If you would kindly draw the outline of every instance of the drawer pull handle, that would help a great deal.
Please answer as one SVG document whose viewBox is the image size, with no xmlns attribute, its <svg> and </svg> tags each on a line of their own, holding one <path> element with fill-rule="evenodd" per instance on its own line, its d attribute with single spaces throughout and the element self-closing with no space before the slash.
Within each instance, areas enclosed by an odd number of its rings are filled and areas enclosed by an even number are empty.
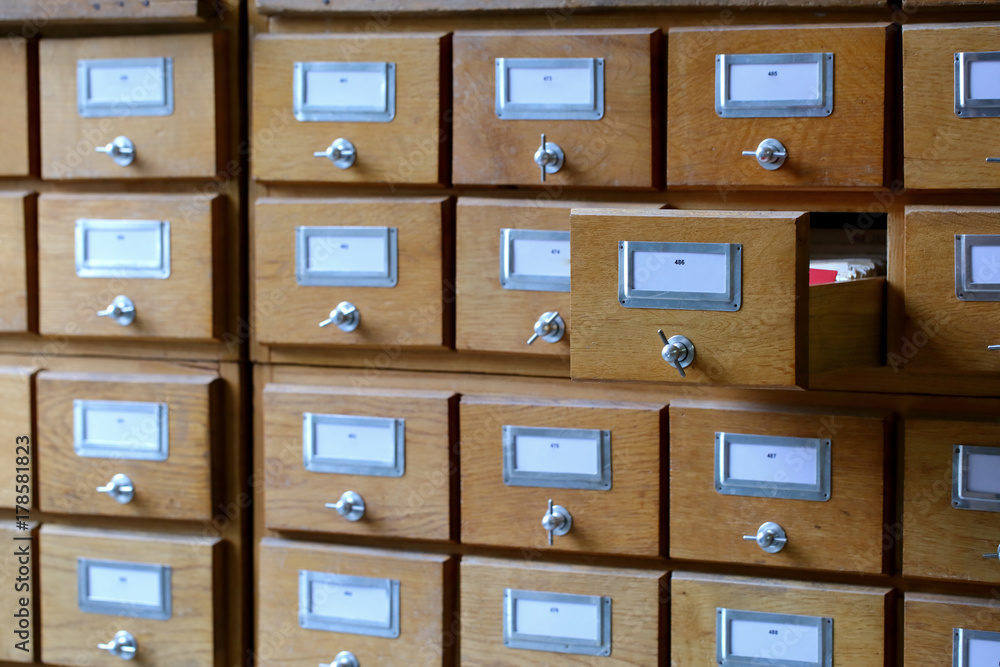
<svg viewBox="0 0 1000 667">
<path fill-rule="evenodd" d="M 534 161 L 541 171 L 541 182 L 546 182 L 546 174 L 550 174 L 558 172 L 562 168 L 564 161 L 564 153 L 560 146 L 553 142 L 547 142 L 546 135 L 542 133 L 540 146 L 534 155 Z"/>
<path fill-rule="evenodd" d="M 357 155 L 356 149 L 352 142 L 344 138 L 337 138 L 325 151 L 319 152 L 314 152 L 314 157 L 327 158 L 337 167 L 341 169 L 346 169 L 354 165 Z"/>
<path fill-rule="evenodd" d="M 983 554 L 983 559 L 996 559 L 1000 560 L 1000 545 L 998 545 L 997 553 L 989 553 Z"/>
<path fill-rule="evenodd" d="M 990 157 L 986 158 L 986 163 L 1000 163 L 1000 157 Z"/>
<path fill-rule="evenodd" d="M 550 311 L 542 314 L 534 325 L 534 334 L 527 340 L 527 344 L 531 345 L 536 339 L 540 338 L 544 341 L 550 343 L 555 343 L 562 339 L 565 332 L 565 323 L 557 311 Z"/>
<path fill-rule="evenodd" d="M 776 553 L 782 550 L 787 544 L 787 538 L 785 532 L 779 524 L 772 522 L 766 522 L 759 527 L 756 535 L 744 535 L 743 540 L 756 542 L 762 550 L 768 553 Z"/>
<path fill-rule="evenodd" d="M 108 317 L 112 319 L 122 326 L 128 326 L 135 320 L 136 314 L 136 309 L 135 305 L 131 299 L 123 294 L 115 297 L 111 304 L 105 309 L 96 313 L 98 317 Z"/>
<path fill-rule="evenodd" d="M 986 348 L 990 351 L 1000 351 L 1000 345 L 990 345 Z"/>
<path fill-rule="evenodd" d="M 572 528 L 572 517 L 567 509 L 559 505 L 553 505 L 553 501 L 549 498 L 548 503 L 548 509 L 542 520 L 542 525 L 548 534 L 548 546 L 553 546 L 553 536 L 562 536 L 567 534 Z"/>
<path fill-rule="evenodd" d="M 769 170 L 775 170 L 781 167 L 787 157 L 787 150 L 780 141 L 772 138 L 767 138 L 760 143 L 755 151 L 742 151 L 742 155 L 755 157 L 759 165 L 763 168 Z"/>
<path fill-rule="evenodd" d="M 350 521 L 355 522 L 363 518 L 366 509 L 364 501 L 360 495 L 353 491 L 346 491 L 342 495 L 337 503 L 326 503 L 325 507 L 329 509 L 333 509 L 341 516 Z"/>
<path fill-rule="evenodd" d="M 106 494 L 120 504 L 126 504 L 130 502 L 134 499 L 135 491 L 133 482 L 127 475 L 119 473 L 114 475 L 106 486 L 96 488 L 97 492 Z"/>
<path fill-rule="evenodd" d="M 96 146 L 95 151 L 99 153 L 104 153 L 109 155 L 118 166 L 128 166 L 133 163 L 136 153 L 133 142 L 127 137 L 123 136 L 118 136 L 110 143 L 104 146 Z"/>
<path fill-rule="evenodd" d="M 677 370 L 682 378 L 686 377 L 686 373 L 683 369 L 691 365 L 695 355 L 695 346 L 687 337 L 680 335 L 674 335 L 668 339 L 662 330 L 657 330 L 663 345 L 661 352 L 661 356 L 669 365 Z"/>
<path fill-rule="evenodd" d="M 320 328 L 325 327 L 331 324 L 335 324 L 338 328 L 345 332 L 351 332 L 358 328 L 360 320 L 360 313 L 354 304 L 345 301 L 338 304 L 335 309 L 330 312 L 328 319 L 319 323 Z"/>
<path fill-rule="evenodd" d="M 137 651 L 137 643 L 135 637 L 130 633 L 126 631 L 118 631 L 114 636 L 110 642 L 96 645 L 99 649 L 107 651 L 112 655 L 120 658 L 124 660 L 131 660 L 135 658 Z"/>
<path fill-rule="evenodd" d="M 321 663 L 318 667 L 359 667 L 360 663 L 353 653 L 346 651 L 342 651 L 336 655 L 334 659 L 331 663 L 325 664 Z"/>
</svg>

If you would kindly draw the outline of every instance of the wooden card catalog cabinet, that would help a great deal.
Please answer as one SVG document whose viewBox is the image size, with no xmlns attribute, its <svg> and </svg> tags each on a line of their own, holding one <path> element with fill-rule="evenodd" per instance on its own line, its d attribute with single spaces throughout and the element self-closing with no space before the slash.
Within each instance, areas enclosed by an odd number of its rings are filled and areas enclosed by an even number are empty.
<svg viewBox="0 0 1000 667">
<path fill-rule="evenodd" d="M 889 424 L 883 418 L 784 411 L 767 411 L 749 406 L 673 401 L 670 407 L 670 552 L 671 558 L 784 567 L 883 573 L 890 551 L 883 550 L 883 465 Z"/>
<path fill-rule="evenodd" d="M 258 645 L 262 647 L 262 664 L 271 667 L 314 667 L 318 664 L 359 667 L 414 664 L 445 667 L 453 665 L 453 612 L 454 566 L 450 556 L 295 542 L 266 538 L 261 541 L 257 585 L 258 613 Z M 279 628 L 282 641 L 269 643 Z"/>
<path fill-rule="evenodd" d="M 451 39 L 448 35 L 415 33 L 368 35 L 359 42 L 353 33 L 337 35 L 257 35 L 254 41 L 253 98 L 251 157 L 255 178 L 265 181 L 302 181 L 336 183 L 440 184 L 447 183 L 447 80 L 442 78 L 445 55 Z"/>
<path fill-rule="evenodd" d="M 738 666 L 760 664 L 830 667 L 845 665 L 880 667 L 886 664 L 887 616 L 895 605 L 891 589 L 675 572 L 671 580 L 671 664 Z"/>
<path fill-rule="evenodd" d="M 674 28 L 670 30 L 667 105 L 667 187 L 796 188 L 879 188 L 886 184 L 887 137 L 892 137 L 887 120 L 886 89 L 893 76 L 887 73 L 886 58 L 892 48 L 891 27 L 882 24 L 854 25 L 779 26 L 724 28 Z"/>
<path fill-rule="evenodd" d="M 210 520 L 213 516 L 213 457 L 220 454 L 217 434 L 220 428 L 219 380 L 213 375 L 112 375 L 43 371 L 38 376 L 38 455 L 40 508 L 46 512 L 170 519 Z"/>
<path fill-rule="evenodd" d="M 605 667 L 631 667 L 635 665 L 664 665 L 667 660 L 666 638 L 668 589 L 668 575 L 663 571 L 537 563 L 525 559 L 507 560 L 466 556 L 460 565 L 461 664 L 519 667 L 567 667 L 573 665 L 589 665 Z"/>
<path fill-rule="evenodd" d="M 87 20 L 98 22 L 150 22 L 173 21 L 198 22 L 216 14 L 209 0 L 116 0 L 112 2 L 95 2 L 91 0 L 61 0 L 57 4 L 46 0 L 17 0 L 0 7 L 0 21 L 24 21 L 43 26 L 51 23 L 72 22 Z"/>
<path fill-rule="evenodd" d="M 421 348 L 451 347 L 452 307 L 445 291 L 445 278 L 450 275 L 451 253 L 441 251 L 450 243 L 451 227 L 448 200 L 440 198 L 397 198 L 389 199 L 259 199 L 255 211 L 255 304 L 252 311 L 260 313 L 255 330 L 258 341 L 267 345 L 395 346 Z"/>
<path fill-rule="evenodd" d="M 652 189 L 662 185 L 661 112 L 655 87 L 659 85 L 660 31 L 652 29 L 618 30 L 459 32 L 454 37 L 454 179 L 455 184 L 590 186 Z"/>
<path fill-rule="evenodd" d="M 903 286 L 906 314 L 906 334 L 898 348 L 890 348 L 889 365 L 895 369 L 944 374 L 996 374 L 1000 371 L 1000 208 L 908 206 L 905 213 L 904 268 Z"/>
<path fill-rule="evenodd" d="M 903 666 L 908 667 L 974 667 L 1000 664 L 1000 618 L 997 614 L 996 599 L 970 598 L 918 593 L 905 593 L 903 612 L 904 629 L 903 640 Z"/>
<path fill-rule="evenodd" d="M 37 481 L 33 473 L 37 452 L 34 425 L 32 419 L 34 411 L 34 368 L 3 366 L 0 370 L 0 429 L 9 436 L 10 445 L 0 451 L 0 464 L 12 473 L 0 479 L 0 507 L 15 509 L 19 504 L 22 508 L 21 513 L 35 505 L 30 493 Z"/>
<path fill-rule="evenodd" d="M 497 546 L 651 556 L 661 555 L 663 514 L 660 487 L 661 423 L 666 414 L 663 405 L 615 403 L 466 395 L 461 401 L 462 461 L 462 542 Z M 509 508 L 510 514 L 506 520 L 497 520 L 497 507 Z"/>
<path fill-rule="evenodd" d="M 229 139 L 220 120 L 225 117 L 221 76 L 222 33 L 218 38 L 211 34 L 172 35 L 42 40 L 40 44 L 42 174 L 44 179 L 113 179 L 214 178 L 224 159 L 221 149 Z"/>
<path fill-rule="evenodd" d="M 35 209 L 36 201 L 34 195 L 16 192 L 0 193 L 0 284 L 3 288 L 0 292 L 0 333 L 37 330 L 37 263 Z"/>
<path fill-rule="evenodd" d="M 200 536 L 188 537 L 53 525 L 45 525 L 40 532 L 41 622 L 42 661 L 47 664 L 74 666 L 85 660 L 88 664 L 115 665 L 126 659 L 139 666 L 194 664 L 215 666 L 217 653 L 217 604 L 224 599 L 220 584 L 220 539 Z"/>
<path fill-rule="evenodd" d="M 574 335 L 571 340 L 571 374 L 574 378 L 672 382 L 773 387 L 806 386 L 809 373 L 835 370 L 850 366 L 878 366 L 881 362 L 881 325 L 884 309 L 884 278 L 809 286 L 807 266 L 808 214 L 797 212 L 652 210 L 646 211 L 574 209 L 571 218 L 571 236 L 575 259 L 571 268 Z M 851 330 L 851 336 L 830 336 L 830 330 Z"/>
<path fill-rule="evenodd" d="M 18 177 L 36 173 L 37 166 L 32 159 L 36 157 L 38 134 L 38 119 L 30 116 L 31 85 L 29 81 L 29 52 L 36 47 L 24 39 L 11 35 L 5 38 L 6 47 L 0 51 L 0 71 L 4 72 L 5 93 L 0 99 L 0 126 L 4 130 L 0 136 L 0 177 Z M 0 9 L 1 18 L 4 9 Z"/>
<path fill-rule="evenodd" d="M 903 575 L 911 577 L 929 577 L 1000 583 L 1000 424 L 995 417 L 983 422 L 948 420 L 907 419 L 905 423 L 905 450 L 903 458 Z"/>
<path fill-rule="evenodd" d="M 1000 26 L 979 24 L 947 25 L 928 24 L 919 26 L 907 25 L 903 31 L 903 57 L 904 169 L 907 187 L 919 189 L 995 189 L 1000 187 L 1000 147 L 996 139 L 1000 126 L 1000 78 L 997 74 L 1000 63 Z"/>
<path fill-rule="evenodd" d="M 46 335 L 149 339 L 213 340 L 220 338 L 223 326 L 225 283 L 221 218 L 222 197 L 196 202 L 188 195 L 100 195 L 46 194 L 39 199 L 39 269 L 40 331 Z"/>
<path fill-rule="evenodd" d="M 9 546 L 0 557 L 0 574 L 6 582 L 0 590 L 0 601 L 8 610 L 7 631 L 8 639 L 0 645 L 0 660 L 6 662 L 35 663 L 38 655 L 38 607 L 36 603 L 39 579 L 38 573 L 37 526 L 33 523 L 22 524 L 24 528 L 19 529 L 11 518 L 0 530 L 0 538 Z M 9 497 L 14 497 L 12 488 Z"/>
</svg>

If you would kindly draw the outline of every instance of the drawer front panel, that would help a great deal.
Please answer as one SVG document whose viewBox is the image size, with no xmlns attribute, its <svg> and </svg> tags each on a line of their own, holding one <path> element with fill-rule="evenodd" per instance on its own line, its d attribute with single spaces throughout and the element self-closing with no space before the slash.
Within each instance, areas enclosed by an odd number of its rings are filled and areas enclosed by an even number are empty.
<svg viewBox="0 0 1000 667">
<path fill-rule="evenodd" d="M 983 664 L 989 664 L 988 657 L 1000 655 L 1000 621 L 997 616 L 995 600 L 914 593 L 907 593 L 904 602 L 904 634 L 903 649 L 905 666 L 952 667 L 956 665 L 972 667 L 978 664 L 977 660 L 983 660 Z"/>
</svg>

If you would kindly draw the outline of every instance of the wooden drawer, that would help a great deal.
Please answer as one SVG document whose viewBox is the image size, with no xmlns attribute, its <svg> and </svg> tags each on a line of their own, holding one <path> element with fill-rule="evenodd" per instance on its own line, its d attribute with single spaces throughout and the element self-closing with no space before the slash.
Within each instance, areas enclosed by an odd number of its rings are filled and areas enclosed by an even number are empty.
<svg viewBox="0 0 1000 667">
<path fill-rule="evenodd" d="M 255 178 L 265 181 L 304 181 L 334 183 L 447 184 L 449 150 L 447 132 L 449 85 L 446 69 L 450 54 L 450 36 L 439 34 L 368 34 L 360 41 L 353 33 L 316 35 L 257 34 L 253 44 L 253 98 L 251 159 Z M 322 154 L 340 140 L 355 153 L 341 162 Z M 323 93 L 318 99 L 310 95 L 310 82 Z"/>
<path fill-rule="evenodd" d="M 883 572 L 891 551 L 883 550 L 884 461 L 889 426 L 884 418 L 785 411 L 766 411 L 758 407 L 675 400 L 670 407 L 670 557 L 680 559 L 874 573 Z M 769 541 L 768 528 L 788 540 L 782 545 Z M 756 535 L 763 528 L 763 544 L 742 537 Z"/>
<path fill-rule="evenodd" d="M 368 389 L 351 386 L 308 386 L 269 384 L 263 391 L 263 422 L 265 467 L 265 515 L 268 528 L 440 540 L 457 538 L 453 517 L 457 512 L 457 434 L 453 432 L 457 397 L 447 392 Z M 349 492 L 359 496 L 364 508 L 360 515 L 331 507 Z"/>
<path fill-rule="evenodd" d="M 0 54 L 0 70 L 4 71 L 5 89 L 9 93 L 0 98 L 0 126 L 5 129 L 0 138 L 0 176 L 26 176 L 37 173 L 38 118 L 31 115 L 32 83 L 31 61 L 37 45 L 10 33 L 7 39 L 7 47 Z M 37 115 L 37 106 L 34 110 Z"/>
<path fill-rule="evenodd" d="M 219 166 L 225 162 L 222 150 L 228 139 L 224 125 L 226 92 L 222 79 L 222 33 L 41 40 L 40 44 L 42 175 L 46 180 L 81 179 L 108 179 L 215 178 Z M 127 153 L 98 152 L 116 144 L 132 146 L 131 162 Z"/>
<path fill-rule="evenodd" d="M 524 560 L 511 561 L 468 556 L 463 558 L 460 568 L 461 650 L 461 664 L 472 666 L 506 666 L 559 667 L 573 665 L 612 667 L 664 664 L 666 654 L 667 602 L 669 598 L 667 573 L 659 571 L 536 563 Z"/>
<path fill-rule="evenodd" d="M 665 490 L 661 488 L 661 432 L 667 412 L 662 405 L 465 395 L 461 402 L 462 543 L 556 550 L 655 556 L 662 554 Z M 553 544 L 548 546 L 548 532 L 542 524 L 551 499 L 556 515 L 566 511 L 572 519 L 553 531 Z"/>
<path fill-rule="evenodd" d="M 34 370 L 27 367 L 0 367 L 0 429 L 8 435 L 9 446 L 1 450 L 0 463 L 10 474 L 0 477 L 0 507 L 15 509 L 19 505 L 23 508 L 33 507 L 32 494 L 39 481 L 34 474 L 34 463 L 36 451 L 32 417 L 34 410 Z M 28 502 L 17 502 L 23 494 L 25 483 L 28 487 Z M 17 475 L 27 475 L 27 482 L 24 478 Z"/>
<path fill-rule="evenodd" d="M 398 198 L 394 199 L 258 200 L 255 212 L 255 316 L 257 340 L 265 344 L 439 348 L 452 345 L 452 299 L 445 294 L 446 279 L 452 275 L 450 201 L 440 198 Z M 342 326 L 328 321 L 339 306 L 346 303 L 354 306 L 357 319 Z"/>
<path fill-rule="evenodd" d="M 574 209 L 571 218 L 571 236 L 575 258 L 571 269 L 573 289 L 571 296 L 575 334 L 571 340 L 571 376 L 580 379 L 605 379 L 773 387 L 807 386 L 808 373 L 880 365 L 885 283 L 882 278 L 808 286 L 808 214 L 798 212 L 653 210 L 649 211 L 609 211 Z M 665 360 L 666 340 L 678 335 L 688 339 L 681 363 L 688 363 L 684 377 Z"/>
<path fill-rule="evenodd" d="M 459 184 L 507 184 L 564 187 L 590 186 L 652 189 L 662 186 L 662 117 L 659 99 L 661 32 L 657 29 L 555 31 L 457 32 L 454 38 L 454 183 Z M 562 153 L 562 167 L 543 178 L 535 156 L 544 133 L 549 151 Z"/>
<path fill-rule="evenodd" d="M 886 630 L 894 627 L 891 615 L 895 605 L 891 589 L 677 572 L 671 578 L 671 666 L 678 667 L 723 663 L 719 657 L 720 643 L 727 648 L 725 655 L 744 659 L 745 663 L 798 660 L 800 664 L 854 665 L 860 667 L 882 667 L 886 665 Z M 830 663 L 821 663 L 819 657 L 825 649 L 832 654 Z M 723 627 L 732 639 L 720 641 Z"/>
<path fill-rule="evenodd" d="M 966 598 L 919 593 L 906 593 L 904 602 L 903 664 L 908 667 L 944 667 L 989 665 L 993 662 L 1000 662 L 1000 619 L 997 615 L 995 599 Z M 960 660 L 956 654 L 956 647 L 960 647 L 961 654 L 967 661 Z"/>
<path fill-rule="evenodd" d="M 25 530 L 18 529 L 11 519 L 0 530 L 0 537 L 9 547 L 0 558 L 0 572 L 6 583 L 0 594 L 0 601 L 8 610 L 8 639 L 0 648 L 0 659 L 5 662 L 35 663 L 38 652 L 38 608 L 36 603 L 38 592 L 38 565 L 37 530 L 34 524 L 26 524 Z"/>
<path fill-rule="evenodd" d="M 219 456 L 221 383 L 215 375 L 129 375 L 44 371 L 38 374 L 39 505 L 43 511 L 64 514 L 89 514 L 166 519 L 210 520 L 213 516 L 214 499 L 220 491 L 213 479 L 213 458 Z M 109 492 L 100 493 L 97 488 L 110 486 Z M 124 487 L 132 486 L 132 497 Z"/>
<path fill-rule="evenodd" d="M 318 664 L 331 664 L 343 651 L 352 654 L 360 665 L 453 665 L 452 650 L 455 643 L 453 616 L 455 577 L 453 562 L 449 556 L 295 542 L 266 538 L 260 541 L 257 624 L 260 667 L 313 667 Z M 280 627 L 282 641 L 266 643 Z"/>
<path fill-rule="evenodd" d="M 37 329 L 37 269 L 35 213 L 35 196 L 22 193 L 2 193 L 0 197 L 0 282 L 5 287 L 0 294 L 0 332 L 24 332 Z"/>
<path fill-rule="evenodd" d="M 101 196 L 46 194 L 39 199 L 39 269 L 40 331 L 46 335 L 147 339 L 213 340 L 221 337 L 225 295 L 225 281 L 221 217 L 222 197 L 196 204 L 188 195 Z M 127 297 L 134 309 L 132 319 L 97 315 L 120 303 L 119 297 Z"/>
<path fill-rule="evenodd" d="M 780 188 L 877 188 L 885 185 L 888 137 L 886 91 L 893 78 L 887 67 L 887 54 L 892 50 L 891 28 L 883 24 L 849 25 L 672 28 L 669 33 L 667 160 L 667 187 Z M 740 155 L 744 151 L 756 151 L 767 139 L 776 140 L 787 157 L 764 165 L 753 155 Z M 791 95 L 812 100 L 809 105 L 788 101 Z M 787 62 L 789 54 L 799 54 L 794 62 Z"/>
<path fill-rule="evenodd" d="M 224 615 L 216 612 L 225 599 L 218 576 L 221 565 L 219 539 L 200 536 L 178 536 L 53 525 L 45 525 L 40 532 L 40 562 L 42 622 L 42 661 L 47 664 L 76 665 L 84 659 L 88 664 L 109 667 L 121 664 L 121 658 L 98 648 L 98 643 L 109 644 L 120 633 L 130 633 L 137 648 L 130 664 L 140 666 L 192 664 L 219 667 L 229 664 L 218 640 Z"/>
<path fill-rule="evenodd" d="M 983 106 L 979 100 L 962 98 L 962 92 L 956 93 L 956 80 L 963 91 L 971 84 L 976 84 L 976 97 L 999 96 L 987 91 L 979 92 L 980 83 L 962 78 L 962 71 L 968 72 L 967 57 L 984 52 L 995 52 L 1000 33 L 1000 26 L 987 24 L 962 24 L 956 25 L 927 24 L 905 26 L 903 33 L 903 60 L 904 168 L 907 187 L 919 189 L 995 189 L 1000 187 L 1000 165 L 986 162 L 987 158 L 1000 157 L 995 138 L 1000 127 L 1000 106 Z M 932 4 L 947 4 L 939 0 L 935 0 Z"/>
<path fill-rule="evenodd" d="M 903 461 L 903 572 L 904 576 L 943 578 L 1000 583 L 1000 562 L 996 558 L 1000 544 L 1000 489 L 994 472 L 1000 464 L 1000 423 L 995 418 L 984 422 L 906 419 Z M 969 460 L 983 473 L 975 476 L 966 476 Z"/>
<path fill-rule="evenodd" d="M 1000 344 L 1000 208 L 908 206 L 905 214 L 904 271 L 903 285 L 906 313 L 906 332 L 898 349 L 889 355 L 888 362 L 894 369 L 954 374 L 995 374 L 1000 372 L 1000 349 L 991 351 L 988 346 Z"/>
</svg>

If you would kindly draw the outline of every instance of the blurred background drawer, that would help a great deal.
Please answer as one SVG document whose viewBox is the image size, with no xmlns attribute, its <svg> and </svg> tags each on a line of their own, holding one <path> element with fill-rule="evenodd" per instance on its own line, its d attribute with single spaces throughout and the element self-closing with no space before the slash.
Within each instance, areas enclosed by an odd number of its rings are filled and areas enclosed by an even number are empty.
<svg viewBox="0 0 1000 667">
<path fill-rule="evenodd" d="M 83 514 L 165 519 L 212 519 L 214 502 L 222 493 L 213 477 L 213 460 L 221 456 L 221 383 L 215 375 L 130 375 L 42 371 L 37 378 L 39 505 L 43 511 L 61 514 Z"/>
<path fill-rule="evenodd" d="M 20 192 L 0 193 L 0 242 L 0 283 L 4 286 L 0 294 L 0 332 L 24 332 L 37 329 L 38 324 L 37 279 L 37 247 L 35 210 L 36 200 L 34 195 Z"/>
<path fill-rule="evenodd" d="M 669 598 L 668 575 L 662 571 L 535 563 L 466 556 L 461 562 L 461 665 L 559 667 L 574 665 L 613 667 L 666 664 L 667 602 Z"/>
<path fill-rule="evenodd" d="M 996 612 L 996 599 L 988 599 L 957 597 L 919 593 L 906 593 L 904 603 L 903 664 L 907 667 L 975 667 L 980 664 L 989 666 L 993 663 L 1000 663 L 1000 620 Z"/>
<path fill-rule="evenodd" d="M 670 558 L 758 565 L 874 573 L 884 572 L 890 552 L 882 546 L 885 490 L 883 465 L 890 428 L 885 418 L 786 411 L 765 411 L 757 407 L 677 400 L 670 405 Z"/>
<path fill-rule="evenodd" d="M 661 49 L 661 32 L 657 29 L 457 32 L 454 37 L 454 179 L 455 184 L 587 186 L 653 189 L 662 186 L 662 111 L 659 100 Z M 546 136 L 547 163 L 541 154 L 541 134 Z M 541 165 L 548 164 L 544 179 Z"/>
<path fill-rule="evenodd" d="M 214 178 L 220 165 L 226 162 L 223 149 L 226 144 L 222 49 L 224 33 L 217 34 L 157 35 L 71 39 L 45 39 L 40 42 L 42 173 L 45 180 L 96 179 Z"/>
<path fill-rule="evenodd" d="M 452 665 L 455 574 L 455 566 L 449 556 L 295 542 L 266 538 L 260 543 L 257 620 L 257 645 L 268 649 L 260 651 L 260 667 L 314 667 L 318 664 L 356 664 L 362 667 L 385 665 Z M 280 629 L 281 642 L 267 642 Z M 335 663 L 352 656 L 356 662 Z"/>
<path fill-rule="evenodd" d="M 1 450 L 0 461 L 11 474 L 0 477 L 0 507 L 15 509 L 18 504 L 25 509 L 34 506 L 32 493 L 28 494 L 28 503 L 16 502 L 22 494 L 16 490 L 26 484 L 28 492 L 33 492 L 38 483 L 34 473 L 34 463 L 36 454 L 34 414 L 34 369 L 26 367 L 2 366 L 0 370 L 0 429 L 8 435 L 9 446 Z"/>
<path fill-rule="evenodd" d="M 207 341 L 220 338 L 224 318 L 225 282 L 220 197 L 196 203 L 187 195 L 137 195 L 95 196 L 71 194 L 46 194 L 39 199 L 39 219 L 40 329 L 42 334 L 85 337 L 200 340 Z"/>
<path fill-rule="evenodd" d="M 0 126 L 5 130 L 0 136 L 0 177 L 26 176 L 37 173 L 37 149 L 39 118 L 30 115 L 33 85 L 30 76 L 29 59 L 38 45 L 9 33 L 6 40 L 7 47 L 0 52 L 0 71 L 4 72 L 5 90 L 7 94 L 0 97 Z"/>
<path fill-rule="evenodd" d="M 666 414 L 665 406 L 594 401 L 475 396 L 465 395 L 461 402 L 462 542 L 467 543 L 523 548 L 655 556 L 662 554 L 663 492 L 661 488 L 661 431 Z M 547 516 L 552 527 L 551 537 L 542 522 Z"/>
<path fill-rule="evenodd" d="M 265 518 L 268 528 L 418 539 L 448 540 L 457 538 L 454 522 L 458 494 L 456 434 L 452 430 L 458 398 L 447 392 L 367 389 L 350 386 L 311 386 L 268 384 L 262 396 L 265 467 Z"/>
<path fill-rule="evenodd" d="M 28 523 L 24 529 L 18 529 L 13 521 L 8 521 L 0 530 L 0 537 L 10 546 L 0 558 L 0 569 L 7 583 L 0 594 L 0 601 L 8 610 L 8 640 L 0 646 L 0 661 L 20 663 L 34 663 L 38 653 L 38 607 L 37 603 L 38 575 L 37 525 Z M 8 497 L 14 497 L 12 492 Z"/>
</svg>

